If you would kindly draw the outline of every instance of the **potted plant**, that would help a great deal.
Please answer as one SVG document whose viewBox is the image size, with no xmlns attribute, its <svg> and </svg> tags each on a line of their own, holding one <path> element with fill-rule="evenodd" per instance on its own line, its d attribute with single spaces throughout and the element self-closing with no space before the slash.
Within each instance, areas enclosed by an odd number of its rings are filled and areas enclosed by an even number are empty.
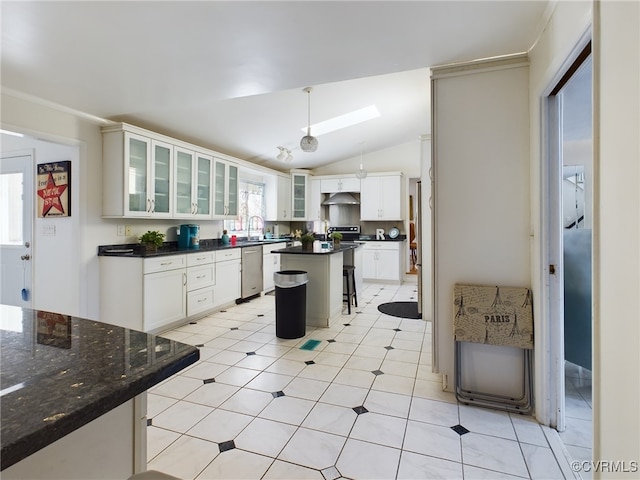
<svg viewBox="0 0 640 480">
<path fill-rule="evenodd" d="M 302 244 L 302 249 L 305 250 L 313 250 L 313 244 L 315 240 L 315 234 L 312 232 L 308 232 L 306 233 L 300 237 L 300 240 Z"/>
<path fill-rule="evenodd" d="M 150 252 L 156 252 L 157 248 L 162 246 L 165 236 L 166 235 L 158 231 L 148 231 L 140 236 L 139 239 L 140 243 L 144 245 L 146 250 Z"/>
<path fill-rule="evenodd" d="M 333 232 L 328 236 L 333 239 L 333 244 L 334 248 L 336 248 L 340 246 L 340 242 L 343 237 L 342 233 L 338 232 Z"/>
</svg>

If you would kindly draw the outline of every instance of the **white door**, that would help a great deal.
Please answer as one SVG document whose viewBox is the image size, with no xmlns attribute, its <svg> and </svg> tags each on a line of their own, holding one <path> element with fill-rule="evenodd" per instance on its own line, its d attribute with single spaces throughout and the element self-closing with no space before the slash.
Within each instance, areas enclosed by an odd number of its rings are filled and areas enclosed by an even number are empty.
<svg viewBox="0 0 640 480">
<path fill-rule="evenodd" d="M 30 307 L 32 303 L 32 223 L 33 201 L 33 162 L 31 154 L 20 156 L 8 156 L 0 158 L 0 304 Z"/>
</svg>

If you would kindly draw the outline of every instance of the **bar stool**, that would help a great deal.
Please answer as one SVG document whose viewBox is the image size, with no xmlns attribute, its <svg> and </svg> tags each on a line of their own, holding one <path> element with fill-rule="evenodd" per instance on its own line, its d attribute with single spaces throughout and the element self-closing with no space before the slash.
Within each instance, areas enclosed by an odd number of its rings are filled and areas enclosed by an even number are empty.
<svg viewBox="0 0 640 480">
<path fill-rule="evenodd" d="M 345 296 L 348 306 L 348 314 L 351 314 L 351 300 L 352 296 L 356 308 L 357 306 L 358 308 L 356 287 L 355 278 L 355 266 L 351 265 L 343 265 L 343 275 L 346 279 L 346 293 L 343 293 L 343 301 L 345 301 Z"/>
</svg>

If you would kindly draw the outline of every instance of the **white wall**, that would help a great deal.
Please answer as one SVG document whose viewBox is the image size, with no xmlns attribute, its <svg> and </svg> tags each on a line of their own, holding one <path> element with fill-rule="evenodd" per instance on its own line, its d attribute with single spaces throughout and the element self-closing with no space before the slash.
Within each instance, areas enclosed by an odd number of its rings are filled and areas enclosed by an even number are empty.
<svg viewBox="0 0 640 480">
<path fill-rule="evenodd" d="M 100 228 L 89 228 L 100 224 L 99 218 L 101 186 L 101 176 L 96 166 L 101 166 L 101 142 L 99 124 L 96 120 L 80 117 L 72 113 L 8 95 L 3 92 L 0 111 L 3 127 L 49 141 L 71 146 L 78 152 L 77 158 L 73 159 L 72 182 L 77 187 L 72 194 L 75 201 L 71 219 L 57 219 L 56 225 L 59 236 L 44 240 L 40 235 L 35 239 L 35 244 L 41 243 L 46 252 L 34 259 L 34 268 L 37 274 L 44 274 L 43 279 L 35 279 L 34 297 L 35 307 L 46 308 L 63 313 L 73 314 L 96 318 L 98 302 L 97 261 L 95 246 L 103 234 Z M 66 289 L 71 296 L 57 300 L 44 289 L 51 291 L 52 282 L 60 289 Z M 69 261 L 68 266 L 56 264 L 54 257 Z M 35 236 L 41 232 L 36 221 Z M 44 303 L 40 305 L 38 300 L 42 294 Z M 42 154 L 46 155 L 46 149 L 42 149 Z M 48 283 L 42 287 L 41 281 Z"/>
<path fill-rule="evenodd" d="M 640 154 L 640 3 L 636 2 L 600 2 L 596 4 L 594 18 L 594 66 L 596 93 L 595 177 L 594 280 L 594 369 L 593 373 L 594 459 L 640 461 L 640 328 L 638 318 L 640 300 Z M 594 478 L 638 478 L 638 471 L 614 474 L 604 472 L 594 474 Z"/>
<path fill-rule="evenodd" d="M 529 139 L 528 70 L 526 55 L 514 58 L 432 69 L 433 114 L 434 224 L 434 287 L 434 337 L 437 344 L 437 368 L 445 377 L 447 391 L 454 388 L 453 292 L 455 283 L 523 287 L 530 287 L 529 226 Z M 465 377 L 473 381 L 464 386 L 483 392 L 507 395 L 522 394 L 522 352 L 518 349 L 463 343 L 463 351 L 470 354 L 463 359 L 463 365 L 475 369 Z"/>
<path fill-rule="evenodd" d="M 28 149 L 34 152 L 34 176 L 37 176 L 36 165 L 41 163 L 70 160 L 72 164 L 71 187 L 71 217 L 38 218 L 35 210 L 32 237 L 32 260 L 31 265 L 33 269 L 32 300 L 32 308 L 79 315 L 80 279 L 78 275 L 72 275 L 68 273 L 79 271 L 78 240 L 78 232 L 80 228 L 79 213 L 80 209 L 79 180 L 75 174 L 79 164 L 79 150 L 78 146 L 64 145 L 28 138 L 22 138 L 4 135 L 2 139 L 2 153 Z M 54 235 L 44 233 L 44 227 L 54 227 Z"/>
<path fill-rule="evenodd" d="M 364 169 L 371 172 L 401 171 L 406 178 L 419 177 L 421 172 L 420 159 L 420 143 L 418 138 L 415 142 L 410 142 L 398 145 L 381 150 L 370 152 L 364 152 L 362 157 L 363 161 Z M 313 175 L 353 174 L 359 169 L 360 161 L 360 154 L 358 156 L 313 169 Z"/>
</svg>

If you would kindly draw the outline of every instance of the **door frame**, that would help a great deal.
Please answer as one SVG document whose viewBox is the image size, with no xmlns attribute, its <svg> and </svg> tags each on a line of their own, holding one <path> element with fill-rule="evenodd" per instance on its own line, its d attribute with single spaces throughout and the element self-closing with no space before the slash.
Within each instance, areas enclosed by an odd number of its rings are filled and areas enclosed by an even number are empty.
<svg viewBox="0 0 640 480">
<path fill-rule="evenodd" d="M 568 76 L 572 75 L 571 69 L 592 41 L 592 26 L 589 27 L 574 46 L 541 95 L 541 149 L 542 155 L 540 166 L 541 189 L 540 194 L 541 230 L 540 241 L 541 263 L 538 267 L 542 277 L 539 278 L 541 315 L 539 347 L 540 358 L 536 365 L 536 371 L 542 380 L 536 403 L 536 417 L 542 423 L 562 431 L 566 429 L 565 416 L 564 323 L 563 318 L 564 287 L 562 223 L 562 154 L 560 150 L 561 100 L 553 94 L 557 86 Z M 554 267 L 556 274 L 550 272 Z"/>
</svg>

